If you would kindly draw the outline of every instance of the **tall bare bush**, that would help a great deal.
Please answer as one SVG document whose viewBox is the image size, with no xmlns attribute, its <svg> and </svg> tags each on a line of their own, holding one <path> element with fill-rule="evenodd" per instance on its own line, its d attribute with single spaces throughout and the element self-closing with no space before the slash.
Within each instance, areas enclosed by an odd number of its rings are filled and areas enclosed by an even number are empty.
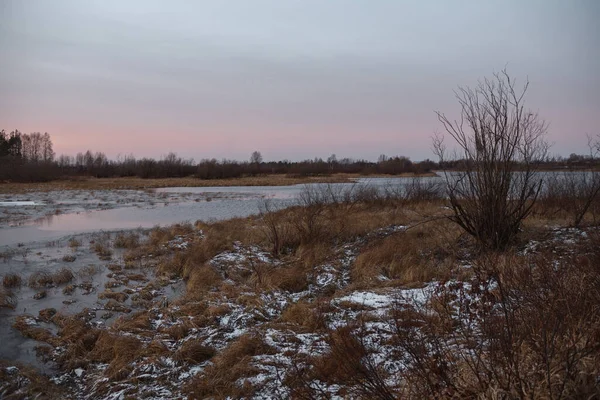
<svg viewBox="0 0 600 400">
<path fill-rule="evenodd" d="M 529 214 L 541 188 L 541 179 L 537 174 L 538 164 L 547 155 L 548 145 L 544 138 L 548 126 L 537 114 L 524 108 L 524 98 L 528 88 L 528 80 L 522 88 L 517 88 L 515 81 L 505 70 L 481 81 L 475 88 L 461 87 L 455 93 L 461 108 L 460 120 L 452 120 L 442 113 L 436 112 L 446 132 L 456 143 L 457 149 L 451 158 L 463 160 L 461 171 L 446 173 L 447 189 L 453 214 L 452 219 L 487 248 L 503 249 L 514 239 L 524 218 Z M 442 163 L 449 161 L 443 135 L 437 135 L 433 140 L 433 148 Z"/>
</svg>

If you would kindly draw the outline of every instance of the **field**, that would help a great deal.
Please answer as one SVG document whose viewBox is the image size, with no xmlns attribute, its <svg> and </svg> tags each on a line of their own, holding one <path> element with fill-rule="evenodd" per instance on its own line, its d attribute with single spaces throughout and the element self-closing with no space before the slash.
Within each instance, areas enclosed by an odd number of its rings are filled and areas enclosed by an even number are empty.
<svg viewBox="0 0 600 400">
<path fill-rule="evenodd" d="M 242 178 L 216 179 L 180 178 L 144 179 L 135 177 L 111 178 L 94 178 L 84 177 L 37 183 L 14 183 L 6 182 L 0 183 L 0 194 L 9 194 L 45 191 L 68 190 L 109 190 L 113 189 L 124 190 L 138 190 L 168 187 L 212 187 L 235 186 L 282 186 L 311 183 L 348 183 L 365 175 L 355 174 L 338 173 L 327 176 L 317 176 L 313 177 L 291 176 L 279 174 L 241 177 Z M 396 175 L 405 177 L 418 176 L 435 176 L 434 173 L 417 174 L 408 173 Z M 382 176 L 384 175 L 369 175 L 371 177 Z"/>
<path fill-rule="evenodd" d="M 353 200 L 338 198 L 323 203 L 316 194 L 304 193 L 302 205 L 256 216 L 211 223 L 186 224 L 148 230 L 77 236 L 49 248 L 5 256 L 10 266 L 24 257 L 31 266 L 51 252 L 64 267 L 55 273 L 4 274 L 0 300 L 6 308 L 23 309 L 23 304 L 15 303 L 16 293 L 27 292 L 27 298 L 44 291 L 39 300 L 28 301 L 26 313 L 17 312 L 12 325 L 26 337 L 35 339 L 38 359 L 49 361 L 56 371 L 49 379 L 28 367 L 6 361 L 0 369 L 0 392 L 18 397 L 33 397 L 44 392 L 49 397 L 76 398 L 397 398 L 592 398 L 599 395 L 597 380 L 600 375 L 600 235 L 593 211 L 588 212 L 579 227 L 573 227 L 570 211 L 551 202 L 540 201 L 524 223 L 518 238 L 505 250 L 488 252 L 454 223 L 444 200 L 431 195 L 382 198 L 366 193 Z M 59 304 L 75 299 L 67 308 Z"/>
</svg>

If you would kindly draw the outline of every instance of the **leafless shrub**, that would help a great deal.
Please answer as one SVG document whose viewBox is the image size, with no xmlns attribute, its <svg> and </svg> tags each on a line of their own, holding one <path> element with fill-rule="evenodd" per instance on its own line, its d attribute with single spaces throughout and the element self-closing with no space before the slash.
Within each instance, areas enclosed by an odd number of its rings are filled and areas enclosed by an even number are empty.
<svg viewBox="0 0 600 400">
<path fill-rule="evenodd" d="M 514 80 L 504 70 L 490 79 L 486 79 L 473 88 L 459 88 L 455 94 L 462 109 L 460 121 L 453 121 L 438 111 L 438 117 L 448 134 L 458 145 L 460 156 L 455 152 L 455 159 L 462 158 L 461 172 L 446 173 L 447 190 L 453 213 L 452 219 L 487 248 L 502 249 L 511 243 L 516 236 L 523 220 L 529 214 L 541 188 L 541 179 L 537 173 L 539 163 L 547 154 L 548 145 L 544 139 L 547 127 L 537 114 L 525 109 L 523 104 L 528 82 L 518 91 Z M 442 163 L 448 161 L 443 137 L 439 135 L 434 138 L 433 148 Z"/>
<path fill-rule="evenodd" d="M 259 208 L 263 223 L 262 228 L 265 235 L 268 241 L 272 246 L 271 252 L 273 256 L 279 256 L 289 238 L 290 232 L 290 225 L 288 221 L 281 217 L 281 214 L 276 213 L 270 200 L 266 199 L 260 204 Z"/>
<path fill-rule="evenodd" d="M 386 382 L 387 375 L 378 364 L 365 343 L 361 340 L 361 336 L 353 334 L 354 324 L 336 329 L 329 334 L 328 341 L 330 348 L 328 353 L 314 361 L 314 377 L 329 383 L 343 385 L 348 388 L 353 397 L 388 400 L 396 399 L 395 395 Z"/>
<path fill-rule="evenodd" d="M 543 398 L 591 398 L 600 394 L 595 382 L 599 372 L 600 319 L 596 311 L 600 302 L 600 276 L 597 271 L 597 256 L 576 256 L 568 260 L 558 262 L 543 255 L 521 259 L 514 256 L 490 255 L 483 258 L 476 268 L 477 276 L 470 284 L 456 283 L 440 287 L 427 310 L 396 310 L 394 317 L 396 330 L 395 343 L 404 355 L 408 356 L 408 371 L 399 378 L 404 380 L 411 397 L 471 397 L 484 396 Z"/>
<path fill-rule="evenodd" d="M 600 215 L 600 171 L 591 169 L 593 170 L 573 170 L 548 173 L 545 186 L 540 199 L 541 201 L 540 207 L 541 213 L 549 216 L 553 216 L 562 213 L 566 213 L 571 220 L 571 224 L 576 227 L 580 226 L 588 212 L 590 213 L 594 224 L 600 222 L 597 220 Z M 593 162 L 597 158 L 600 153 L 600 137 L 597 139 L 588 135 L 589 160 Z"/>
<path fill-rule="evenodd" d="M 572 226 L 576 227 L 580 226 L 586 214 L 590 210 L 595 218 L 595 213 L 600 197 L 600 172 L 592 171 L 570 171 L 568 172 L 561 172 L 549 173 L 546 182 L 543 193 L 540 197 L 540 207 L 543 213 L 550 216 L 556 215 L 560 213 L 566 213 L 571 221 Z"/>
<path fill-rule="evenodd" d="M 414 202 L 433 201 L 442 199 L 444 190 L 443 183 L 429 179 L 414 177 L 409 184 L 406 185 L 404 189 L 404 199 L 409 202 Z"/>
</svg>

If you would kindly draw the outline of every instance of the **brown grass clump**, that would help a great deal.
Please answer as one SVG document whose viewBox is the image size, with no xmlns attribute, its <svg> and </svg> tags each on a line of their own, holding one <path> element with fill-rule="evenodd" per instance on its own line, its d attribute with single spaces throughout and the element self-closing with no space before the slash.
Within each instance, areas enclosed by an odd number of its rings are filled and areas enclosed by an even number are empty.
<svg viewBox="0 0 600 400">
<path fill-rule="evenodd" d="M 116 235 L 114 242 L 114 246 L 117 248 L 128 249 L 136 248 L 140 245 L 139 234 L 136 232 L 129 232 L 127 233 L 121 232 Z"/>
<path fill-rule="evenodd" d="M 11 361 L 0 360 L 0 392 L 5 399 L 54 399 L 67 398 L 67 394 L 65 390 L 56 384 L 47 377 L 39 373 L 35 368 Z"/>
<path fill-rule="evenodd" d="M 203 297 L 203 293 L 219 286 L 223 279 L 214 269 L 214 268 L 208 265 L 203 266 L 192 270 L 186 285 L 186 298 L 189 300 L 200 299 Z"/>
<path fill-rule="evenodd" d="M 72 271 L 70 269 L 66 268 L 62 268 L 56 272 L 52 275 L 52 282 L 56 285 L 60 285 L 65 284 L 70 282 L 74 279 L 74 275 Z"/>
<path fill-rule="evenodd" d="M 62 291 L 64 295 L 72 295 L 75 290 L 76 286 L 71 284 L 66 286 L 65 286 Z"/>
<path fill-rule="evenodd" d="M 353 283 L 360 286 L 377 284 L 378 277 L 383 276 L 400 284 L 410 286 L 421 285 L 437 278 L 443 278 L 449 275 L 450 271 L 456 260 L 456 251 L 454 247 L 459 233 L 446 224 L 440 230 L 428 224 L 407 231 L 398 233 L 373 243 L 358 256 L 351 270 L 351 276 Z M 435 223 L 440 225 L 439 221 Z"/>
<path fill-rule="evenodd" d="M 305 384 L 309 379 L 316 379 L 333 384 L 340 384 L 342 388 L 340 395 L 345 397 L 390 400 L 396 399 L 397 395 L 389 388 L 385 381 L 387 375 L 384 370 L 379 368 L 371 357 L 369 351 L 361 340 L 353 333 L 354 325 L 349 325 L 330 332 L 327 340 L 330 348 L 327 354 L 313 360 L 313 370 L 309 372 L 309 377 L 299 375 L 291 379 L 297 379 L 296 383 L 301 382 Z M 300 385 L 291 389 L 295 396 L 305 397 L 308 393 L 303 390 L 310 389 L 305 385 Z"/>
<path fill-rule="evenodd" d="M 70 282 L 75 278 L 71 270 L 64 267 L 53 273 L 46 270 L 42 270 L 34 272 L 28 279 L 28 286 L 32 288 L 37 288 L 52 287 L 58 285 L 65 284 Z"/>
<path fill-rule="evenodd" d="M 150 317 L 146 311 L 139 311 L 130 316 L 121 316 L 113 323 L 113 328 L 120 331 L 135 332 L 139 332 L 144 333 L 152 328 Z"/>
<path fill-rule="evenodd" d="M 258 335 L 243 335 L 214 357 L 212 359 L 212 364 L 205 369 L 204 373 L 193 378 L 189 384 L 184 389 L 191 398 L 204 398 L 211 397 L 222 398 L 231 397 L 236 398 L 247 397 L 251 397 L 255 390 L 252 386 L 248 384 L 237 385 L 234 383 L 240 379 L 254 376 L 260 371 L 251 365 L 252 357 L 261 354 L 272 354 L 272 349 L 264 343 Z"/>
<path fill-rule="evenodd" d="M 149 234 L 149 244 L 153 247 L 157 247 L 165 244 L 177 236 L 181 236 L 188 235 L 194 232 L 194 228 L 192 224 L 188 223 L 183 224 L 176 224 L 169 227 L 158 227 L 151 230 Z"/>
<path fill-rule="evenodd" d="M 3 276 L 2 283 L 4 288 L 13 288 L 20 287 L 22 284 L 22 279 L 20 275 L 13 273 L 9 273 Z"/>
<path fill-rule="evenodd" d="M 38 313 L 40 319 L 46 322 L 50 322 L 55 315 L 56 315 L 57 311 L 55 308 L 47 308 L 39 311 L 39 315 Z"/>
<path fill-rule="evenodd" d="M 107 267 L 107 269 L 113 272 L 118 272 L 122 271 L 122 266 L 117 264 L 108 264 Z"/>
<path fill-rule="evenodd" d="M 116 300 L 111 298 L 108 301 L 104 306 L 105 311 L 106 310 L 120 312 L 127 313 L 131 312 L 131 309 L 121 304 L 117 301 Z"/>
<path fill-rule="evenodd" d="M 139 353 L 142 349 L 142 343 L 134 337 L 130 336 L 115 335 L 104 331 L 102 331 L 95 342 L 92 350 L 89 354 L 90 359 L 96 362 L 108 363 L 110 365 L 104 373 L 110 380 L 122 380 L 127 378 L 132 370 L 132 362 L 136 360 Z"/>
<path fill-rule="evenodd" d="M 174 356 L 174 360 L 179 363 L 194 364 L 199 364 L 212 358 L 216 353 L 215 349 L 211 347 L 204 346 L 198 340 L 190 339 L 183 343 L 183 344 L 177 351 Z"/>
<path fill-rule="evenodd" d="M 110 261 L 112 258 L 113 253 L 111 249 L 109 248 L 107 244 L 100 242 L 96 242 L 92 245 L 92 249 L 100 259 L 101 260 L 106 261 Z"/>
<path fill-rule="evenodd" d="M 90 265 L 80 268 L 77 272 L 78 277 L 83 278 L 83 279 L 90 278 L 94 275 L 98 273 L 100 270 L 100 268 L 94 264 L 90 264 Z"/>
<path fill-rule="evenodd" d="M 68 255 L 64 255 L 62 259 L 63 262 L 73 262 L 75 261 L 77 257 L 74 255 L 66 254 Z"/>
<path fill-rule="evenodd" d="M 325 313 L 330 306 L 329 301 L 322 301 L 316 304 L 300 302 L 291 305 L 284 310 L 280 318 L 281 321 L 299 326 L 304 328 L 311 332 L 321 331 L 327 328 L 325 316 Z"/>
<path fill-rule="evenodd" d="M 85 321 L 77 316 L 67 316 L 60 314 L 56 314 L 52 320 L 59 328 L 58 335 L 66 348 L 57 361 L 62 368 L 69 370 L 76 368 L 86 368 L 89 364 L 91 360 L 89 354 L 93 349 L 102 331 L 98 329 L 90 327 Z"/>
<path fill-rule="evenodd" d="M 161 251 L 153 249 L 151 250 L 145 246 L 136 247 L 127 249 L 127 250 L 123 256 L 123 259 L 126 263 L 125 268 L 127 268 L 127 264 L 131 264 L 132 262 L 141 260 L 145 256 L 149 254 L 155 254 L 153 255 L 161 254 Z"/>
<path fill-rule="evenodd" d="M 34 317 L 26 315 L 21 315 L 16 317 L 15 321 L 13 324 L 13 328 L 17 329 L 23 336 L 39 341 L 48 343 L 57 346 L 60 340 L 50 332 L 50 330 L 40 327 L 37 324 Z"/>
<path fill-rule="evenodd" d="M 4 308 L 15 309 L 17 302 L 17 296 L 10 290 L 3 287 L 0 287 L 0 308 Z"/>
<path fill-rule="evenodd" d="M 127 279 L 128 280 L 142 282 L 142 281 L 146 281 L 148 280 L 144 274 L 136 273 L 138 274 L 132 273 L 128 273 L 130 274 L 125 274 L 125 276 Z"/>
<path fill-rule="evenodd" d="M 172 339 L 176 340 L 180 340 L 186 337 L 190 333 L 192 326 L 191 322 L 187 321 L 182 322 L 184 323 L 179 323 L 175 325 L 172 325 L 161 330 L 162 333 L 169 335 Z"/>
<path fill-rule="evenodd" d="M 108 290 L 107 291 L 101 292 L 98 296 L 99 299 L 113 299 L 116 301 L 121 303 L 127 300 L 129 297 L 126 293 L 120 292 L 115 292 Z"/>
<path fill-rule="evenodd" d="M 29 277 L 28 282 L 28 286 L 32 288 L 37 288 L 48 287 L 53 285 L 53 281 L 52 274 L 46 270 L 40 270 L 35 272 Z"/>
</svg>

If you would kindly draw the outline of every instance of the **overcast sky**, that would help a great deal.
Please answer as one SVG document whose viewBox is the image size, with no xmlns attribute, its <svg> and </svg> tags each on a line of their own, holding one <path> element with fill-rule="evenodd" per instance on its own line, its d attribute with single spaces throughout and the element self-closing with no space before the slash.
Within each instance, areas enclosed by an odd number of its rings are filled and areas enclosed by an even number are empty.
<svg viewBox="0 0 600 400">
<path fill-rule="evenodd" d="M 379 154 L 410 156 L 413 161 L 431 157 L 430 136 L 441 129 L 434 110 L 458 117 L 453 91 L 458 85 L 471 85 L 507 65 L 510 74 L 522 82 L 528 76 L 531 84 L 526 103 L 550 122 L 549 135 L 553 153 L 566 155 L 585 151 L 585 134 L 600 134 L 600 0 L 428 0 L 423 1 L 379 0 L 246 0 L 182 1 L 0 0 L 0 129 L 49 132 L 54 140 L 56 153 L 74 154 L 89 148 L 115 158 L 119 153 L 158 157 L 172 150 L 185 157 L 248 159 L 252 150 L 260 150 L 266 160 L 299 159 L 330 156 L 376 159 Z"/>
</svg>

